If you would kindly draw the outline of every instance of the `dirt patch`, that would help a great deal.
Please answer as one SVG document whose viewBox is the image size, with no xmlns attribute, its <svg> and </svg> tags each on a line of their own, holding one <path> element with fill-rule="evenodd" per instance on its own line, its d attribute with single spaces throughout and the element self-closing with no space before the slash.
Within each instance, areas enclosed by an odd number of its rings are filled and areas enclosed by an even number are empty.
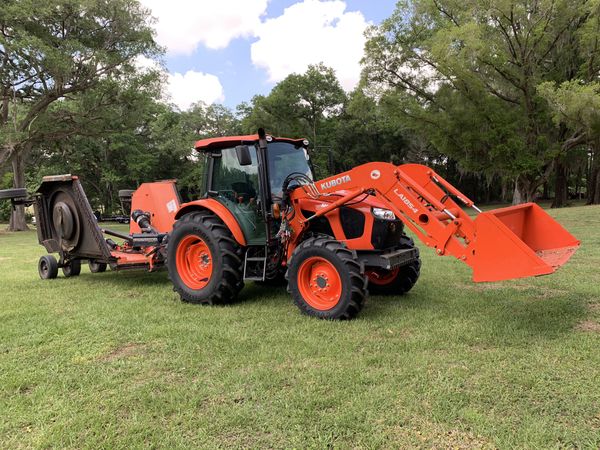
<svg viewBox="0 0 600 450">
<path fill-rule="evenodd" d="M 600 333 L 600 323 L 590 320 L 586 320 L 577 324 L 575 327 L 576 330 L 585 332 Z"/>
<path fill-rule="evenodd" d="M 600 313 L 600 303 L 592 303 L 588 305 L 588 307 L 589 311 L 593 313 Z"/>
<path fill-rule="evenodd" d="M 391 433 L 393 441 L 404 442 L 409 441 L 412 445 L 420 448 L 443 449 L 458 449 L 462 450 L 473 449 L 496 449 L 494 445 L 481 436 L 476 435 L 470 431 L 453 429 L 445 431 L 436 426 L 420 428 L 413 426 L 399 428 L 397 426 Z"/>
<path fill-rule="evenodd" d="M 119 359 L 127 358 L 144 352 L 145 347 L 143 344 L 135 343 L 127 343 L 100 357 L 99 360 L 104 362 L 108 362 L 113 361 Z"/>
</svg>

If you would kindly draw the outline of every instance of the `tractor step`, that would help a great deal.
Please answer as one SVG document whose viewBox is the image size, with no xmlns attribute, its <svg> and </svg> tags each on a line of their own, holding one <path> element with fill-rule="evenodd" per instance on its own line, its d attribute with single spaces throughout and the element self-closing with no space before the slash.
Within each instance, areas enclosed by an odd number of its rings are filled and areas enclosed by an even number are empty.
<svg viewBox="0 0 600 450">
<path fill-rule="evenodd" d="M 267 260 L 266 254 L 267 250 L 266 247 L 249 247 L 246 251 L 244 263 L 244 280 L 249 281 L 264 281 L 266 276 Z"/>
</svg>

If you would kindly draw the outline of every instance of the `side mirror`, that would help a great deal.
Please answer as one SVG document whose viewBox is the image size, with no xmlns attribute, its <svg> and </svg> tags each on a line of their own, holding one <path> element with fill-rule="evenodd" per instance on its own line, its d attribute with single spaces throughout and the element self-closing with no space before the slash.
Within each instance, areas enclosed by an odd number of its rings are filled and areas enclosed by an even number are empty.
<svg viewBox="0 0 600 450">
<path fill-rule="evenodd" d="M 240 145 L 235 148 L 238 161 L 241 166 L 245 166 L 253 164 L 252 163 L 252 159 L 250 153 L 249 147 L 246 145 Z"/>
</svg>

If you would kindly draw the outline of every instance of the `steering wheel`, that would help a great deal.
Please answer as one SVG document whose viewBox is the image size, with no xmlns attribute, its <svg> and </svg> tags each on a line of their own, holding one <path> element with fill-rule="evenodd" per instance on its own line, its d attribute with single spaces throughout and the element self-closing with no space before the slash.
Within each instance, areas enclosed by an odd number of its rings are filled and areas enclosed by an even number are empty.
<svg viewBox="0 0 600 450">
<path fill-rule="evenodd" d="M 231 190 L 219 190 L 219 194 L 222 195 L 229 200 L 233 201 L 233 202 L 237 203 L 237 194 L 235 191 Z"/>
</svg>

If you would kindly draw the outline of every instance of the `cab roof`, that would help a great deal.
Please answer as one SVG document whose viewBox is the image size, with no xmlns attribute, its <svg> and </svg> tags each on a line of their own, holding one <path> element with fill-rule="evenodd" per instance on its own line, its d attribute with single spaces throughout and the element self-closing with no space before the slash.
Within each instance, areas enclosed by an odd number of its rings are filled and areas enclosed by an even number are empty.
<svg viewBox="0 0 600 450">
<path fill-rule="evenodd" d="M 195 149 L 198 151 L 208 151 L 229 148 L 244 144 L 253 144 L 259 141 L 259 134 L 254 134 L 252 135 L 231 136 L 211 138 L 199 140 L 195 143 Z M 305 138 L 296 139 L 280 137 L 272 137 L 267 134 L 267 141 L 270 137 L 272 142 L 286 142 L 300 146 L 305 145 Z"/>
</svg>

